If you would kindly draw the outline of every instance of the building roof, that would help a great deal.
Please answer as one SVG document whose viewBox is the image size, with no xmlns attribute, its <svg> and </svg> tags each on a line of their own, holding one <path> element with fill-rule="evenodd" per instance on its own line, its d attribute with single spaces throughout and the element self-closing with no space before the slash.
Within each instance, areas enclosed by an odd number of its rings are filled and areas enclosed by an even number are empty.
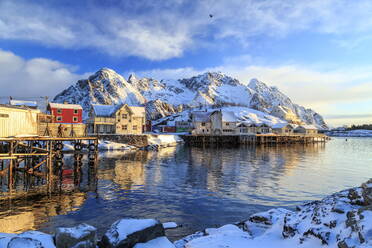
<svg viewBox="0 0 372 248">
<path fill-rule="evenodd" d="M 76 104 L 69 104 L 53 103 L 49 103 L 50 108 L 68 109 L 82 109 L 82 107 L 80 105 Z"/>
<path fill-rule="evenodd" d="M 109 117 L 113 115 L 118 107 L 117 105 L 108 105 L 96 104 L 92 104 L 93 110 L 96 116 L 107 117 Z"/>
<path fill-rule="evenodd" d="M 19 106 L 4 104 L 0 104 L 0 108 L 5 108 L 19 110 L 33 111 L 33 112 L 37 111 L 35 112 L 40 112 L 40 110 L 38 109 L 30 108 L 26 106 Z"/>
<path fill-rule="evenodd" d="M 222 121 L 225 122 L 237 122 L 237 118 L 234 112 L 230 111 L 222 111 Z"/>
<path fill-rule="evenodd" d="M 196 122 L 209 122 L 210 120 L 210 114 L 211 113 L 207 112 L 197 111 L 199 112 L 194 112 L 192 113 L 193 119 Z"/>
<path fill-rule="evenodd" d="M 21 106 L 34 107 L 34 108 L 38 107 L 38 105 L 36 101 L 32 101 L 20 100 L 10 100 L 10 105 L 17 106 Z"/>
<path fill-rule="evenodd" d="M 277 123 L 273 125 L 272 128 L 276 129 L 280 129 L 286 127 L 294 128 L 293 127 L 293 126 L 288 123 Z"/>
</svg>

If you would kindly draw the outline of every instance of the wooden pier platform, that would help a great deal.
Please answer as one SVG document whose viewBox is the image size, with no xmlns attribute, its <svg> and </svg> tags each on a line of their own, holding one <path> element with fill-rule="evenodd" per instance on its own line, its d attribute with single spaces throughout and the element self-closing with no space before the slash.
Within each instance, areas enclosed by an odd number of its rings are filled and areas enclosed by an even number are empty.
<svg viewBox="0 0 372 248">
<path fill-rule="evenodd" d="M 18 171 L 33 175 L 44 175 L 49 183 L 53 177 L 52 172 L 62 164 L 64 142 L 74 142 L 75 161 L 80 165 L 83 155 L 81 151 L 84 145 L 88 150 L 88 159 L 92 164 L 96 164 L 98 159 L 98 137 L 57 137 L 35 136 L 28 136 L 26 137 L 18 137 L 0 138 L 0 176 L 5 176 L 7 179 L 7 184 L 10 192 L 13 188 L 14 180 L 14 174 Z"/>
<path fill-rule="evenodd" d="M 210 144 L 216 145 L 223 144 L 237 145 L 246 144 L 256 145 L 265 144 L 279 144 L 302 143 L 306 144 L 310 143 L 325 142 L 331 138 L 323 134 L 305 135 L 298 134 L 288 135 L 264 134 L 258 134 L 256 135 L 181 135 L 185 142 L 186 143 L 191 145 Z"/>
</svg>

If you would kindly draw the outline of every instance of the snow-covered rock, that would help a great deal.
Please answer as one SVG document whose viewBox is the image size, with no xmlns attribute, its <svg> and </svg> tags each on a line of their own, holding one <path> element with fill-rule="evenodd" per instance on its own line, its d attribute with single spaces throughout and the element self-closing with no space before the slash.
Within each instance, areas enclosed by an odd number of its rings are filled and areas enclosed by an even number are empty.
<svg viewBox="0 0 372 248">
<path fill-rule="evenodd" d="M 101 242 L 101 246 L 111 248 L 128 248 L 133 246 L 138 243 L 145 243 L 151 240 L 165 235 L 163 226 L 159 221 L 152 219 L 121 219 L 112 224 L 112 225 L 102 238 Z"/>
<path fill-rule="evenodd" d="M 178 227 L 177 223 L 173 222 L 164 222 L 166 223 L 162 223 L 164 229 L 171 229 L 176 228 Z"/>
<path fill-rule="evenodd" d="M 85 80 L 79 80 L 76 84 L 71 86 L 56 96 L 53 101 L 60 102 L 65 101 L 82 105 L 85 111 L 85 118 L 87 113 L 91 108 L 91 104 L 97 103 L 102 104 L 108 104 L 127 103 L 131 105 L 146 105 L 147 117 L 153 120 L 161 118 L 188 109 L 196 108 L 201 106 L 220 107 L 237 106 L 251 108 L 281 118 L 284 116 L 292 116 L 297 122 L 297 118 L 307 124 L 314 124 L 321 128 L 327 127 L 322 117 L 311 109 L 307 109 L 294 103 L 285 95 L 275 87 L 269 87 L 264 83 L 253 78 L 248 84 L 244 84 L 237 80 L 219 72 L 208 72 L 200 75 L 185 79 L 175 80 L 159 80 L 148 78 L 138 78 L 132 74 L 127 81 L 121 76 L 111 69 L 103 68 Z M 281 107 L 279 112 L 278 110 L 279 105 Z M 284 114 L 281 110 L 285 110 Z"/>
<path fill-rule="evenodd" d="M 57 247 L 60 248 L 81 247 L 88 248 L 95 248 L 97 241 L 97 234 L 96 236 L 97 229 L 94 227 L 84 223 L 74 227 L 68 228 L 64 227 L 60 227 L 56 229 L 55 236 L 55 242 Z"/>
<path fill-rule="evenodd" d="M 136 248 L 175 248 L 175 245 L 169 241 L 167 237 L 158 237 L 160 238 L 156 238 L 145 243 L 138 243 L 133 247 Z"/>
<path fill-rule="evenodd" d="M 25 247 L 30 248 L 54 248 L 56 247 L 53 240 L 53 236 L 48 234 L 43 233 L 38 231 L 28 231 L 17 235 L 13 234 L 7 234 L 1 233 L 0 236 L 0 247 L 15 248 Z"/>
<path fill-rule="evenodd" d="M 365 248 L 372 247 L 372 179 L 358 187 L 342 191 L 327 197 L 320 201 L 314 201 L 297 207 L 297 211 L 291 211 L 283 209 L 273 209 L 266 212 L 258 213 L 251 216 L 248 220 L 236 225 L 228 225 L 215 229 L 216 228 L 207 229 L 202 233 L 191 235 L 179 241 L 175 242 L 176 248 L 193 248 L 206 247 L 211 248 L 215 247 L 238 248 L 243 247 L 247 248 L 254 247 L 282 247 L 286 248 L 293 247 L 307 248 L 314 247 L 348 248 L 355 247 Z"/>
</svg>

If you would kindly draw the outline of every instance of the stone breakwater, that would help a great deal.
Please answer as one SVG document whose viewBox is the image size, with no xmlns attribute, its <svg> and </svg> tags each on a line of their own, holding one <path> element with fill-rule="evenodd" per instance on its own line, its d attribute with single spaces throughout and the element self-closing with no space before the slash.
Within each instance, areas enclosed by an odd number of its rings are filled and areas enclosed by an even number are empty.
<svg viewBox="0 0 372 248">
<path fill-rule="evenodd" d="M 166 223 L 162 224 L 158 221 L 153 219 L 121 219 L 112 224 L 101 238 L 97 237 L 96 228 L 86 224 L 82 224 L 75 227 L 63 228 L 57 228 L 54 235 L 47 234 L 36 231 L 30 231 L 19 234 L 10 234 L 0 233 L 0 248 L 4 247 L 11 248 L 18 247 L 43 248 L 93 248 L 97 247 L 106 248 L 151 248 L 202 248 L 206 247 L 211 248 L 224 247 L 228 248 L 273 247 L 301 247 L 305 248 L 322 247 L 348 248 L 357 247 L 363 248 L 372 247 L 372 179 L 358 187 L 349 189 L 330 195 L 319 201 L 313 201 L 297 207 L 296 211 L 291 211 L 279 208 L 260 213 L 254 214 L 245 221 L 238 223 L 225 225 L 219 228 L 208 228 L 203 231 L 195 233 L 173 243 L 169 241 L 165 235 L 165 229 L 177 227 L 176 223 Z"/>
</svg>

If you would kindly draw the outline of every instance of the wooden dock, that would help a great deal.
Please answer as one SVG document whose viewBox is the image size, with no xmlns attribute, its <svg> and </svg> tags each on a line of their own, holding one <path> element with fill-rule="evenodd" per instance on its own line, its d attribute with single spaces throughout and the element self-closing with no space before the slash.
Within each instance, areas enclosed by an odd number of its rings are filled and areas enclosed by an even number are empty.
<svg viewBox="0 0 372 248">
<path fill-rule="evenodd" d="M 239 145 L 246 144 L 250 145 L 273 144 L 282 144 L 301 143 L 306 144 L 310 143 L 325 142 L 331 138 L 323 134 L 305 135 L 298 134 L 288 135 L 264 134 L 258 134 L 256 135 L 180 135 L 184 140 L 186 144 L 193 145 L 203 145 L 207 144 L 216 145 L 221 145 L 225 144 L 234 145 Z"/>
<path fill-rule="evenodd" d="M 46 178 L 49 183 L 53 178 L 53 172 L 59 169 L 63 163 L 62 164 L 64 142 L 71 141 L 74 145 L 74 157 L 77 164 L 81 164 L 84 153 L 81 152 L 84 145 L 89 151 L 86 153 L 91 164 L 96 165 L 98 158 L 98 141 L 97 137 L 45 137 L 34 136 L 30 137 L 22 137 L 0 138 L 0 176 L 7 178 L 7 183 L 9 191 L 12 191 L 14 183 L 14 174 L 17 172 L 21 172 L 33 175 L 39 175 Z"/>
</svg>

